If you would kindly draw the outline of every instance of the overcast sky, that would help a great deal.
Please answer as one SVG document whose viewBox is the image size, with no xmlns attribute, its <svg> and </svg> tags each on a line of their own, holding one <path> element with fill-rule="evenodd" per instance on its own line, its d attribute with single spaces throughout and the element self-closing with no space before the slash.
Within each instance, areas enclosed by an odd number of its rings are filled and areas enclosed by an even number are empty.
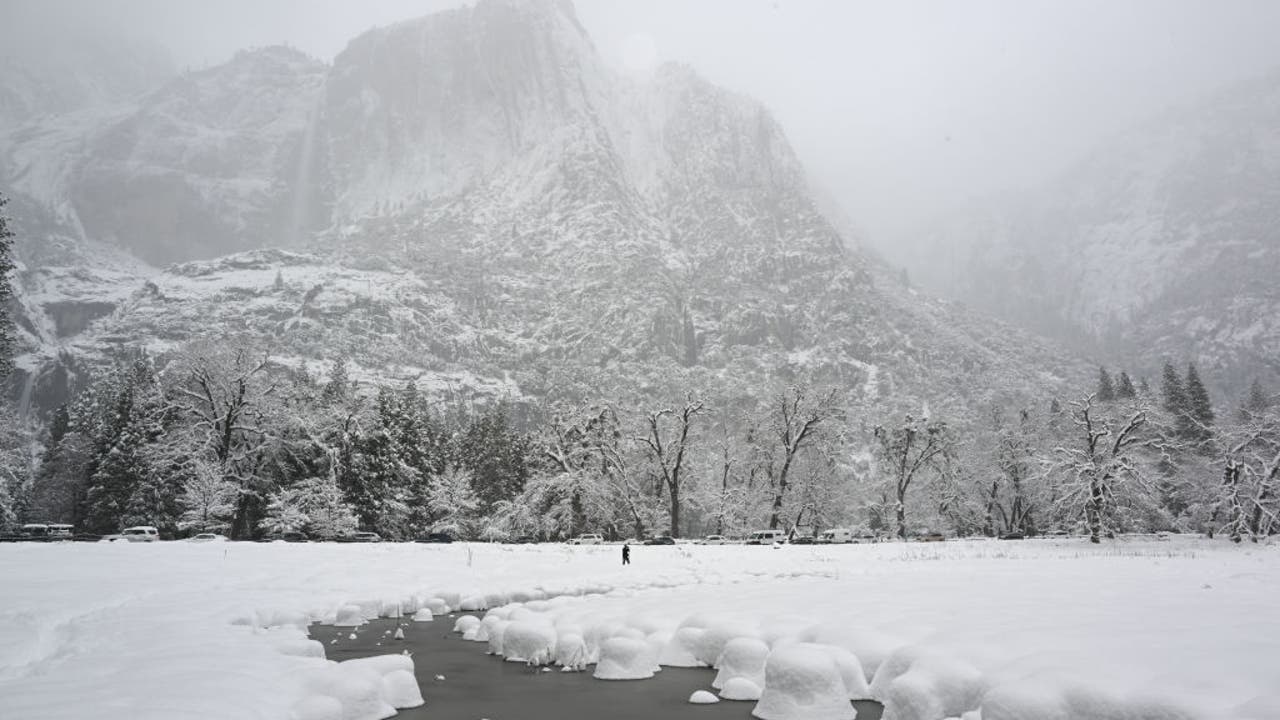
<svg viewBox="0 0 1280 720">
<path fill-rule="evenodd" d="M 1100 140 L 1174 104 L 1192 101 L 1221 86 L 1258 76 L 1280 66 L 1280 3 L 1275 0 L 577 0 L 578 14 L 603 54 L 613 63 L 638 69 L 667 59 L 687 62 L 717 82 L 758 97 L 773 109 L 817 180 L 879 244 L 931 214 L 961 207 L 974 198 L 1046 180 Z M 329 60 L 355 35 L 368 28 L 463 3 L 445 0 L 132 0 L 38 0 L 43 12 L 72 13 L 100 27 L 127 25 L 164 41 L 180 66 L 200 67 L 225 60 L 238 48 L 284 42 Z"/>
</svg>

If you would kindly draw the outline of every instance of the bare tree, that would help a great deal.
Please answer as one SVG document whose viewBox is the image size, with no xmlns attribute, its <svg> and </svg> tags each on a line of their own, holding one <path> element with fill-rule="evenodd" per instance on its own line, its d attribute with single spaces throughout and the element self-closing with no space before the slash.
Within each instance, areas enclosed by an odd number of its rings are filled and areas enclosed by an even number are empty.
<svg viewBox="0 0 1280 720">
<path fill-rule="evenodd" d="M 1261 412 L 1248 417 L 1238 426 L 1229 431 L 1229 445 L 1226 449 L 1222 485 L 1212 513 L 1211 523 L 1225 514 L 1225 528 L 1231 540 L 1238 543 L 1247 536 L 1254 542 L 1271 532 L 1277 520 L 1277 486 L 1280 482 L 1280 417 L 1270 412 Z"/>
<path fill-rule="evenodd" d="M 649 413 L 646 417 L 646 434 L 635 439 L 645 447 L 647 455 L 655 467 L 655 474 L 668 493 L 670 505 L 670 537 L 680 537 L 682 472 L 685 468 L 687 452 L 692 444 L 691 432 L 694 418 L 706 411 L 705 403 L 689 394 L 679 410 L 668 408 Z"/>
<path fill-rule="evenodd" d="M 1140 451 L 1153 450 L 1162 454 L 1167 451 L 1159 434 L 1146 432 L 1150 412 L 1141 401 L 1119 409 L 1100 408 L 1095 402 L 1095 396 L 1091 394 L 1071 403 L 1077 444 L 1055 448 L 1066 483 L 1057 500 L 1065 507 L 1082 509 L 1091 542 L 1098 543 L 1105 532 L 1109 532 L 1108 519 L 1125 501 L 1149 502 L 1157 490 L 1151 478 L 1155 473 L 1148 468 Z"/>
<path fill-rule="evenodd" d="M 767 467 L 773 490 L 773 496 L 770 513 L 769 529 L 778 529 L 785 499 L 791 478 L 791 471 L 799 454 L 814 442 L 821 426 L 838 416 L 835 390 L 814 397 L 807 386 L 794 386 L 774 397 L 769 417 L 768 432 L 771 451 L 768 455 Z"/>
<path fill-rule="evenodd" d="M 877 426 L 873 433 L 878 443 L 877 449 L 883 470 L 889 474 L 894 494 L 893 498 L 898 537 L 903 539 L 907 536 L 906 513 L 906 501 L 909 490 L 923 471 L 939 472 L 942 468 L 944 456 L 953 450 L 954 441 L 945 422 L 923 418 L 916 418 L 908 414 L 902 423 L 893 427 Z"/>
</svg>

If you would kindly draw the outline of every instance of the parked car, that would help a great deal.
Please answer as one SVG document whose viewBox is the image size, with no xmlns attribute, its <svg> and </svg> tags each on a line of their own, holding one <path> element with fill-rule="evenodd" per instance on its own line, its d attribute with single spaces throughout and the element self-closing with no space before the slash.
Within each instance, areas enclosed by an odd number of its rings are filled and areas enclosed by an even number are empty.
<svg viewBox="0 0 1280 720">
<path fill-rule="evenodd" d="M 811 545 L 818 544 L 822 541 L 812 536 L 800 536 L 792 538 L 789 542 L 789 544 L 798 545 Z"/>
<path fill-rule="evenodd" d="M 535 544 L 539 542 L 537 538 L 530 536 L 525 535 L 516 538 L 513 542 L 515 544 Z"/>
<path fill-rule="evenodd" d="M 201 543 L 210 542 L 224 542 L 229 541 L 227 537 L 223 535 L 214 533 L 200 533 L 189 538 L 189 542 Z"/>
<path fill-rule="evenodd" d="M 578 537 L 571 539 L 569 544 L 578 545 L 592 545 L 601 544 L 604 542 L 602 535 L 594 533 L 587 533 L 579 535 Z"/>
<path fill-rule="evenodd" d="M 929 532 L 918 536 L 918 540 L 922 542 L 940 542 L 945 541 L 945 537 L 943 534 L 935 532 Z"/>
<path fill-rule="evenodd" d="M 350 537 L 353 542 L 369 542 L 374 543 L 383 541 L 380 535 L 374 532 L 355 532 Z"/>
<path fill-rule="evenodd" d="M 675 540 L 669 536 L 656 536 L 648 539 L 644 541 L 644 545 L 676 545 Z"/>
<path fill-rule="evenodd" d="M 785 534 L 779 530 L 762 530 L 751 533 L 748 537 L 745 544 L 752 545 L 768 545 L 781 542 L 785 539 Z"/>
<path fill-rule="evenodd" d="M 432 532 L 418 538 L 414 541 L 420 543 L 439 544 L 445 544 L 454 542 L 454 538 L 448 532 Z"/>
<path fill-rule="evenodd" d="M 1004 540 L 1021 540 L 1025 539 L 1025 534 L 1018 532 L 1012 532 L 999 536 L 999 539 Z"/>
<path fill-rule="evenodd" d="M 834 544 L 845 544 L 854 542 L 854 535 L 851 530 L 843 528 L 834 528 L 822 532 L 818 540 L 823 543 Z"/>
<path fill-rule="evenodd" d="M 49 523 L 29 523 L 22 526 L 17 533 L 0 536 L 0 541 L 11 542 L 33 542 L 66 541 L 75 539 L 74 526 L 69 524 Z"/>
<path fill-rule="evenodd" d="M 122 530 L 120 534 L 104 536 L 101 541 L 110 542 L 122 541 L 133 542 L 155 542 L 159 540 L 159 536 L 158 529 L 152 526 L 134 526 Z"/>
<path fill-rule="evenodd" d="M 721 545 L 726 544 L 727 540 L 723 536 L 714 534 L 712 535 L 708 535 L 697 543 L 699 544 L 710 545 Z"/>
</svg>

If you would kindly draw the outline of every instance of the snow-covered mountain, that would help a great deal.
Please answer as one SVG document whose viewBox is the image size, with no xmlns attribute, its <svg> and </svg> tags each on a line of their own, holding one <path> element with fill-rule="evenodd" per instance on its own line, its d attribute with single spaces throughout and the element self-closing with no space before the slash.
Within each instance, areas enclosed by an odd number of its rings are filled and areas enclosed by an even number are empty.
<svg viewBox="0 0 1280 720">
<path fill-rule="evenodd" d="M 913 246 L 916 255 L 906 258 L 913 275 L 928 287 L 1038 331 L 1097 343 L 1104 353 L 1152 373 L 1164 359 L 1197 360 L 1222 389 L 1243 389 L 1254 375 L 1274 381 L 1280 371 L 1280 293 L 1274 280 L 1280 270 L 1280 77 L 1279 73 L 1216 95 L 1200 105 L 1170 113 L 1109 143 L 1052 184 L 963 217 L 946 218 Z"/>
<path fill-rule="evenodd" d="M 319 364 L 342 353 L 379 378 L 408 377 L 490 393 L 621 398 L 676 385 L 750 397 L 798 375 L 847 384 L 874 401 L 908 388 L 937 405 L 966 404 L 996 390 L 1057 387 L 1081 366 L 1055 348 L 992 321 L 911 292 L 847 245 L 815 205 L 805 174 L 778 124 L 759 103 L 715 87 L 684 66 L 662 67 L 650 81 L 627 80 L 604 66 L 567 1 L 484 0 L 472 6 L 372 31 L 353 40 L 330 68 L 278 47 L 243 53 L 226 65 L 174 79 L 130 108 L 74 113 L 20 132 L 4 165 L 5 192 L 13 194 L 21 258 L 27 378 L 23 393 L 44 407 L 61 395 L 62 369 L 121 344 L 142 343 L 161 349 L 210 333 L 268 344 L 281 362 Z"/>
</svg>

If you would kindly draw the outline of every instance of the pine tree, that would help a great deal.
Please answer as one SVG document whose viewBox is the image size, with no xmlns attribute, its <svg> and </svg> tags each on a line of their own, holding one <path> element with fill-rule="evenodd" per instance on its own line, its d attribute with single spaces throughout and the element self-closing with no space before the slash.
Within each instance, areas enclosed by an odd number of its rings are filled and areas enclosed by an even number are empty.
<svg viewBox="0 0 1280 720">
<path fill-rule="evenodd" d="M 1248 393 L 1238 413 L 1240 420 L 1246 422 L 1261 418 L 1272 405 L 1272 400 L 1256 377 L 1252 382 Z"/>
<path fill-rule="evenodd" d="M 1098 386 L 1096 394 L 1097 400 L 1101 402 L 1106 402 L 1115 400 L 1117 396 L 1112 379 L 1105 367 L 1100 367 Z"/>
<path fill-rule="evenodd" d="M 1191 438 L 1202 441 L 1212 438 L 1215 416 L 1208 393 L 1200 379 L 1194 363 L 1189 363 L 1186 378 L 1186 389 L 1187 405 L 1192 424 L 1192 433 Z"/>
<path fill-rule="evenodd" d="M 1188 396 L 1182 378 L 1171 362 L 1166 361 L 1163 369 L 1162 382 L 1163 407 L 1173 419 L 1175 431 L 1178 436 L 1185 439 L 1193 439 L 1196 435 L 1194 429 Z"/>
<path fill-rule="evenodd" d="M 13 256 L 12 232 L 8 228 L 7 219 L 3 214 L 3 209 L 9 200 L 0 193 L 0 382 L 4 381 L 13 370 L 13 359 L 16 348 L 16 333 L 13 320 L 9 315 L 9 309 L 13 295 L 11 273 L 15 267 Z"/>
<path fill-rule="evenodd" d="M 1151 391 L 1150 386 L 1146 377 L 1142 377 L 1139 383 L 1138 391 L 1141 396 L 1148 399 L 1151 395 Z"/>
<path fill-rule="evenodd" d="M 322 391 L 321 400 L 325 405 L 332 405 L 348 400 L 351 391 L 347 363 L 344 357 L 333 361 L 328 379 Z"/>
<path fill-rule="evenodd" d="M 1127 372 L 1121 371 L 1116 389 L 1116 397 L 1120 399 L 1132 399 L 1137 396 L 1137 392 Z"/>
</svg>

